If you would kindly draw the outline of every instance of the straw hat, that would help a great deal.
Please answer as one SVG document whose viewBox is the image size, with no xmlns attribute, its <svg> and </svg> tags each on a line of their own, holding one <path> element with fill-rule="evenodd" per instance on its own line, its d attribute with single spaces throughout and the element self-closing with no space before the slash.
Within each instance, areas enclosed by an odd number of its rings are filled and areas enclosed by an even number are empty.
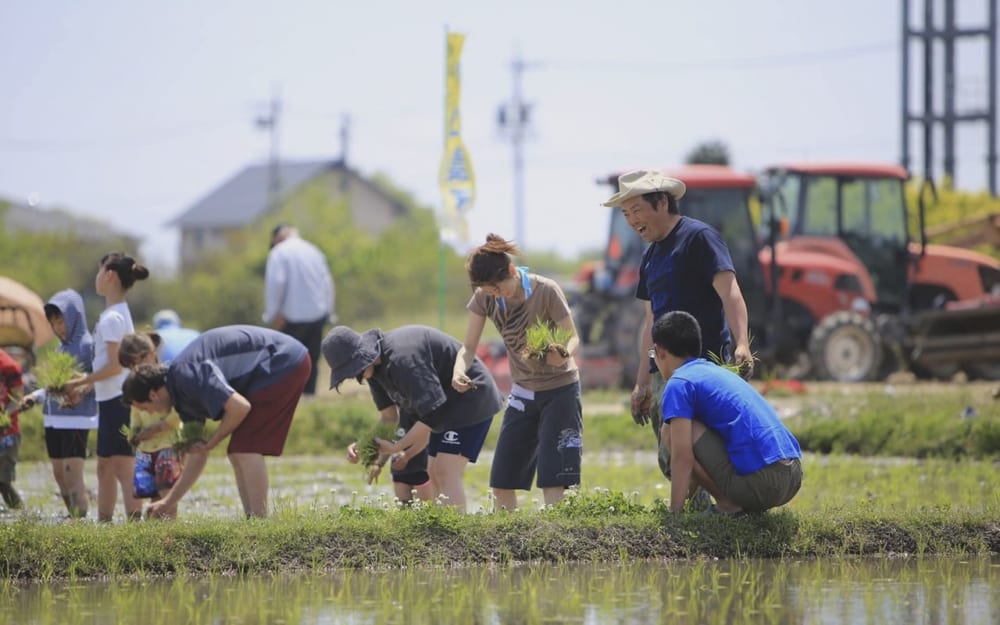
<svg viewBox="0 0 1000 625">
<path fill-rule="evenodd" d="M 687 189 L 683 182 L 675 178 L 668 177 L 655 170 L 642 169 L 633 171 L 620 175 L 618 179 L 619 190 L 602 204 L 608 207 L 620 207 L 626 200 L 649 193 L 658 192 L 667 192 L 676 200 L 680 199 Z"/>
</svg>

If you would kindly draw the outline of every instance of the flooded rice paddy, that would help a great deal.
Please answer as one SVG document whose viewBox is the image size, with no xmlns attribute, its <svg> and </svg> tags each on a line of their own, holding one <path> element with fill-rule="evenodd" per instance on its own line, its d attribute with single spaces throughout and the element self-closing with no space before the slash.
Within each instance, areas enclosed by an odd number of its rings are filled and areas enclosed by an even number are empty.
<svg viewBox="0 0 1000 625">
<path fill-rule="evenodd" d="M 411 624 L 476 623 L 528 625 L 562 623 L 598 624 L 713 623 L 777 624 L 784 623 L 919 625 L 986 625 L 1000 622 L 1000 558 L 884 558 L 798 561 L 722 560 L 596 564 L 545 564 L 504 567 L 386 571 L 349 571 L 326 575 L 252 577 L 33 584 L 0 594 L 0 623 L 43 625 L 78 625 L 128 623 L 162 625 L 214 623 L 237 624 Z"/>
</svg>

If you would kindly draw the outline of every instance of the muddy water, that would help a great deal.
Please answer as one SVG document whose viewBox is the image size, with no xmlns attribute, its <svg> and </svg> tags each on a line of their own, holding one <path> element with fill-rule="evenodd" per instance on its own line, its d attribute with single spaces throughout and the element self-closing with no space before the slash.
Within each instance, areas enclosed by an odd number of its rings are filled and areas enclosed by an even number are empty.
<svg viewBox="0 0 1000 625">
<path fill-rule="evenodd" d="M 145 625 L 220 623 L 354 624 L 371 623 L 428 624 L 456 623 L 529 624 L 554 623 L 615 624 L 678 623 L 853 623 L 904 625 L 993 624 L 1000 622 L 1000 558 L 916 558 L 797 561 L 722 561 L 522 566 L 510 568 L 393 571 L 240 578 L 181 579 L 138 582 L 43 584 L 6 588 L 0 592 L 0 623 L 51 625 L 138 623 Z"/>
</svg>

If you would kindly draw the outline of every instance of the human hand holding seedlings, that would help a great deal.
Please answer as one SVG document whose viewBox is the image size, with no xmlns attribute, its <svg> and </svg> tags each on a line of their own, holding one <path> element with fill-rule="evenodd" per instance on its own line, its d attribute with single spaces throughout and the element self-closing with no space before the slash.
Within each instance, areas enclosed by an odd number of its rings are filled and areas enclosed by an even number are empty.
<svg viewBox="0 0 1000 625">
<path fill-rule="evenodd" d="M 22 398 L 17 404 L 14 409 L 14 412 L 18 413 L 22 413 L 27 411 L 33 408 L 36 404 L 36 399 L 31 393 Z"/>
<path fill-rule="evenodd" d="M 734 362 L 737 367 L 737 373 L 746 380 L 751 379 L 754 371 L 754 356 L 748 344 L 741 344 L 736 347 L 734 351 Z"/>
<path fill-rule="evenodd" d="M 568 360 L 570 353 L 567 346 L 575 334 L 572 329 L 560 326 L 553 326 L 539 318 L 534 325 L 527 328 L 525 335 L 525 353 L 526 357 L 542 361 L 553 366 L 562 366 Z"/>
<path fill-rule="evenodd" d="M 357 464 L 360 460 L 360 457 L 357 443 L 351 443 L 347 449 L 347 461 L 353 464 Z"/>
<path fill-rule="evenodd" d="M 455 375 L 452 381 L 452 385 L 458 392 L 463 393 L 469 390 L 475 390 L 477 387 L 476 383 L 463 372 Z"/>
<path fill-rule="evenodd" d="M 393 442 L 379 437 L 375 438 L 379 453 L 392 455 L 392 467 L 397 470 L 404 468 L 411 458 L 425 449 L 429 443 L 431 430 L 427 424 L 417 421 L 399 441 Z"/>
<path fill-rule="evenodd" d="M 130 446 L 134 448 L 137 447 L 140 441 L 137 437 L 142 428 L 133 428 L 127 424 L 123 424 L 119 430 L 122 436 L 126 439 Z"/>
<path fill-rule="evenodd" d="M 561 345 L 554 344 L 550 344 L 545 354 L 545 360 L 547 365 L 558 367 L 562 366 L 569 360 L 569 353 L 567 349 Z"/>
</svg>

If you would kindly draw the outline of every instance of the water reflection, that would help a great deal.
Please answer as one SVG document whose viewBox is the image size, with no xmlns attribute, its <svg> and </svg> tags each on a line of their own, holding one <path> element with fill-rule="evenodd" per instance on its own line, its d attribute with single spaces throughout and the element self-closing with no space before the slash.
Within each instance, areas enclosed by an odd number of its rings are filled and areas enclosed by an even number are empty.
<svg viewBox="0 0 1000 625">
<path fill-rule="evenodd" d="M 123 581 L 33 585 L 0 590 L 0 623 L 50 625 L 141 623 L 145 625 L 202 624 L 374 624 L 548 624 L 747 623 L 755 625 L 789 623 L 861 623 L 935 625 L 1000 623 L 1000 558 L 923 558 L 795 561 L 721 561 L 551 565 L 464 569 L 368 572 L 346 571 L 328 575 L 282 575 L 246 578 L 224 577 L 133 582 Z"/>
</svg>

